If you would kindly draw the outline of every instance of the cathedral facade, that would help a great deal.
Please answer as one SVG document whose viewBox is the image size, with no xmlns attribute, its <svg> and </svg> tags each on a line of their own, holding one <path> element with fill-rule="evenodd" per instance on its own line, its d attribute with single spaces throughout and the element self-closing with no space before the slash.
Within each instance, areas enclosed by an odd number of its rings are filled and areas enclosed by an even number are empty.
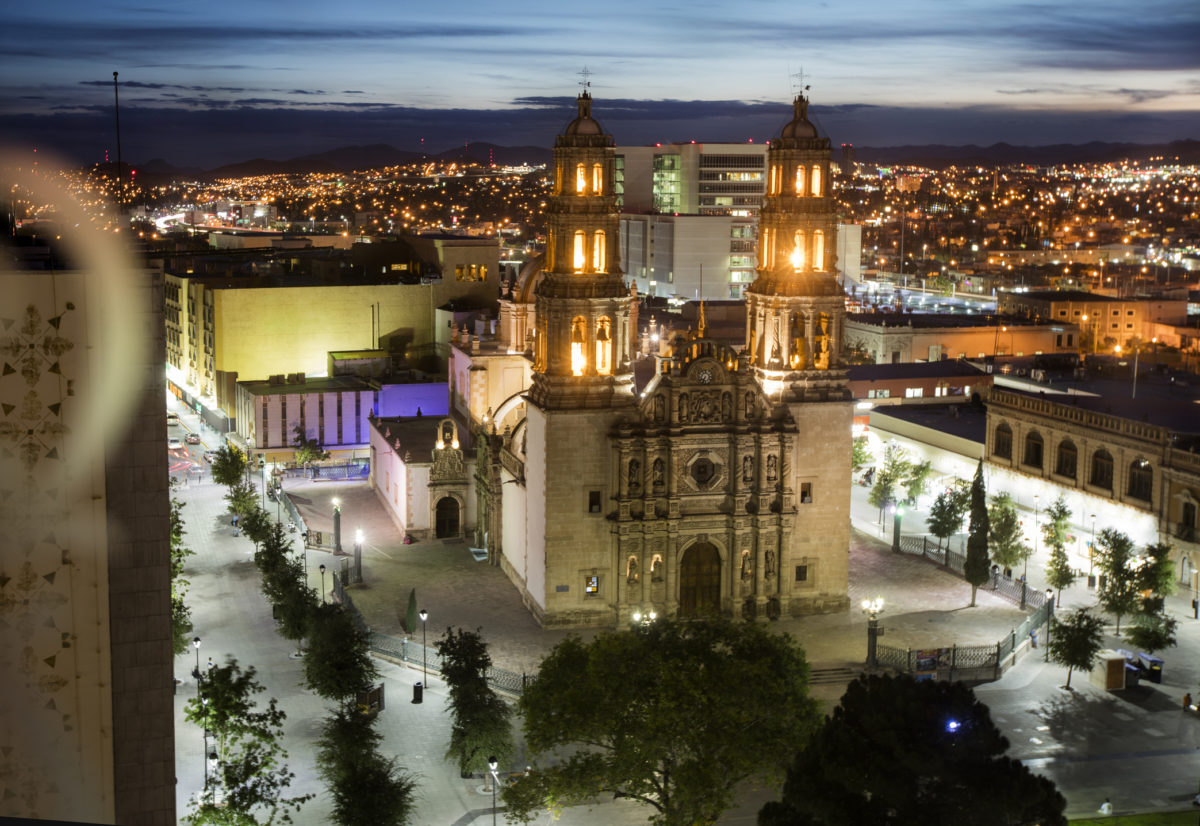
<svg viewBox="0 0 1200 826">
<path fill-rule="evenodd" d="M 794 116 L 767 152 L 768 189 L 761 217 L 756 279 L 747 294 L 745 339 L 731 343 L 709 337 L 702 310 L 697 329 L 677 334 L 652 365 L 637 365 L 637 302 L 619 269 L 618 216 L 611 185 L 615 143 L 591 114 L 592 99 L 586 91 L 578 99 L 578 115 L 556 140 L 545 256 L 525 269 L 515 289 L 502 300 L 496 346 L 460 345 L 454 354 L 477 376 L 523 352 L 530 365 L 530 382 L 519 392 L 478 398 L 468 416 L 477 427 L 474 473 L 476 540 L 508 574 L 535 616 L 546 627 L 616 626 L 648 613 L 689 616 L 708 612 L 767 619 L 847 608 L 852 403 L 840 357 L 846 304 L 833 267 L 837 227 L 830 187 L 830 144 L 808 120 L 806 98 L 796 98 Z"/>
</svg>

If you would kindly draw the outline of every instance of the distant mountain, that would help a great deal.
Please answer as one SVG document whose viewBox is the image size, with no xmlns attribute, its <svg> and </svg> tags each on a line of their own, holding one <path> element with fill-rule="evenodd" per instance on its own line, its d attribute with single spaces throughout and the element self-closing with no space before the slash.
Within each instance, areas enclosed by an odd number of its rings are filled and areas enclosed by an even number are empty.
<svg viewBox="0 0 1200 826">
<path fill-rule="evenodd" d="M 988 146 L 911 145 L 892 147 L 855 147 L 858 162 L 877 163 L 897 163 L 936 167 L 955 165 L 1002 166 L 1016 164 L 1029 164 L 1042 166 L 1078 163 L 1102 163 L 1145 159 L 1160 156 L 1170 159 L 1178 158 L 1183 163 L 1200 161 L 1200 141 L 1182 140 L 1164 144 L 1142 144 L 1091 142 L 1086 144 L 1063 144 L 1039 146 L 1017 146 L 1006 143 L 999 143 Z"/>
<path fill-rule="evenodd" d="M 493 163 L 500 166 L 549 164 L 552 159 L 552 149 L 534 146 L 507 147 L 485 142 L 478 142 L 432 154 L 401 150 L 386 144 L 342 147 L 286 160 L 254 159 L 206 171 L 191 167 L 176 167 L 159 158 L 136 166 L 140 173 L 185 178 L 240 177 L 269 174 L 338 173 L 415 163 L 423 159 L 447 162 Z M 1149 159 L 1158 155 L 1185 163 L 1200 163 L 1200 140 L 1181 140 L 1166 144 L 1092 143 L 1026 146 L 998 143 L 989 146 L 911 145 L 888 147 L 855 147 L 858 162 L 881 164 L 908 164 L 935 168 L 953 165 L 1002 166 L 1016 164 L 1044 166 L 1077 163 L 1099 163 Z"/>
</svg>

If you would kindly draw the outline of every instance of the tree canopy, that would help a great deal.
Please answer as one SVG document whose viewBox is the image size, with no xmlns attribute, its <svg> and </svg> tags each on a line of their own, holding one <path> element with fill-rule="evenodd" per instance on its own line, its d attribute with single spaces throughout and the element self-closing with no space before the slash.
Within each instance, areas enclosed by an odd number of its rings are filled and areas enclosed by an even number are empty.
<svg viewBox="0 0 1200 826">
<path fill-rule="evenodd" d="M 492 689 L 487 680 L 487 672 L 492 662 L 486 643 L 479 632 L 448 628 L 434 646 L 440 656 L 440 672 L 449 690 L 452 722 L 450 743 L 446 755 L 457 763 L 463 777 L 474 771 L 484 771 L 491 755 L 504 762 L 513 750 L 510 706 Z"/>
<path fill-rule="evenodd" d="M 992 502 L 988 510 L 989 529 L 988 542 L 991 559 L 1006 569 L 1014 569 L 1031 555 L 1032 549 L 1025 541 L 1019 516 L 1011 495 L 1006 492 L 1001 492 L 992 497 Z"/>
<path fill-rule="evenodd" d="M 1120 635 L 1120 622 L 1122 617 L 1137 612 L 1141 606 L 1141 591 L 1138 572 L 1134 564 L 1134 545 L 1128 536 L 1120 531 L 1110 528 L 1104 528 L 1097 537 L 1097 545 L 1099 549 L 1099 568 L 1103 576 L 1102 583 L 1098 591 L 1098 602 L 1103 609 L 1116 617 L 1116 634 Z"/>
<path fill-rule="evenodd" d="M 213 481 L 225 487 L 231 487 L 243 479 L 246 472 L 247 462 L 245 454 L 237 447 L 228 443 L 224 443 L 215 451 L 211 467 Z"/>
<path fill-rule="evenodd" d="M 1071 677 L 1074 669 L 1090 670 L 1101 647 L 1103 626 L 1102 619 L 1091 614 L 1089 609 L 1082 608 L 1055 619 L 1046 643 L 1050 660 L 1069 669 L 1066 686 L 1070 688 Z"/>
<path fill-rule="evenodd" d="M 1065 826 L 1065 801 L 1052 782 L 1031 772 L 1018 761 L 1004 756 L 1009 744 L 991 720 L 988 710 L 965 684 L 914 680 L 908 676 L 871 675 L 853 681 L 832 714 L 807 744 L 799 750 L 787 775 L 780 801 L 768 803 L 759 813 L 759 826 L 843 826 L 847 824 L 895 825 L 968 823 L 979 826 Z"/>
<path fill-rule="evenodd" d="M 324 450 L 320 440 L 307 438 L 306 433 L 300 425 L 296 425 L 294 429 L 294 443 L 295 448 L 294 457 L 295 462 L 300 465 L 306 465 L 329 458 L 329 453 Z"/>
<path fill-rule="evenodd" d="M 536 758 L 533 772 L 512 782 L 503 792 L 510 818 L 529 823 L 547 807 L 580 802 L 603 792 L 637 800 L 655 809 L 649 821 L 660 826 L 711 824 L 731 805 L 735 789 L 747 778 L 779 779 L 796 744 L 804 741 L 817 722 L 816 704 L 808 696 L 808 667 L 802 650 L 792 637 L 773 633 L 761 624 L 710 617 L 685 622 L 665 618 L 627 632 L 607 632 L 586 643 L 574 636 L 563 641 L 544 659 L 535 679 L 519 700 L 527 745 Z"/>
<path fill-rule="evenodd" d="M 330 820 L 340 826 L 375 826 L 382 823 L 397 826 L 410 821 L 415 802 L 415 782 L 411 775 L 399 767 L 394 759 L 385 758 L 378 750 L 383 737 L 373 728 L 373 718 L 355 711 L 341 710 L 324 723 L 317 745 L 317 769 L 328 785 L 333 807 Z"/>
<path fill-rule="evenodd" d="M 369 655 L 368 642 L 351 617 L 340 605 L 330 603 L 315 606 L 310 616 L 308 631 L 309 647 L 304 656 L 304 685 L 325 699 L 346 703 L 371 687 L 379 673 Z"/>
<path fill-rule="evenodd" d="M 986 583 L 989 576 L 988 548 L 989 520 L 986 502 L 986 489 L 984 481 L 982 460 L 980 460 L 970 490 L 970 511 L 966 558 L 964 566 L 964 576 L 972 587 L 970 607 L 975 607 L 978 587 Z"/>
</svg>

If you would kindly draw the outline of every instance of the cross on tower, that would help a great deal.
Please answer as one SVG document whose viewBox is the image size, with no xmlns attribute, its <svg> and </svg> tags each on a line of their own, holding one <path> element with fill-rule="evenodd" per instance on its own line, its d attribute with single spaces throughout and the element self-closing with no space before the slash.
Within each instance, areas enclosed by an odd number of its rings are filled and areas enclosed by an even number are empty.
<svg viewBox="0 0 1200 826">
<path fill-rule="evenodd" d="M 798 72 L 793 74 L 789 77 L 799 82 L 797 84 L 800 88 L 802 92 L 808 91 L 810 89 L 810 85 L 805 85 L 805 73 L 802 66 Z"/>
<path fill-rule="evenodd" d="M 586 66 L 578 73 L 582 79 L 578 84 L 585 89 L 590 87 L 590 75 L 592 74 Z"/>
</svg>

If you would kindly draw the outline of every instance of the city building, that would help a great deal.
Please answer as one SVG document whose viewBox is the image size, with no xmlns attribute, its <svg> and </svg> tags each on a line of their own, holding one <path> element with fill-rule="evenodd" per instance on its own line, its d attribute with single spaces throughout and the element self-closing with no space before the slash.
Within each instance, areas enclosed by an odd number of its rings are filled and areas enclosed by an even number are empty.
<svg viewBox="0 0 1200 826">
<path fill-rule="evenodd" d="M 240 378 L 302 373 L 315 377 L 325 373 L 328 352 L 355 348 L 386 349 L 397 360 L 434 373 L 445 369 L 455 308 L 492 305 L 500 287 L 497 241 L 450 236 L 412 237 L 387 244 L 356 244 L 353 250 L 257 251 L 172 257 L 164 263 L 168 383 L 189 405 L 199 404 L 209 424 L 222 430 L 236 429 L 228 420 L 236 415 L 236 384 Z"/>
<path fill-rule="evenodd" d="M 112 235 L 97 231 L 81 212 L 67 226 L 74 224 L 72 258 L 82 249 L 101 267 L 78 269 L 54 255 L 45 271 L 12 270 L 0 275 L 4 306 L 0 318 L 0 512 L 6 535 L 0 551 L 0 780 L 4 815 L 19 818 L 142 826 L 174 826 L 176 801 L 167 428 L 161 373 L 164 355 L 161 274 L 134 268 L 116 248 Z M 70 215 L 65 196 L 57 208 Z"/>
<path fill-rule="evenodd" d="M 900 363 L 949 359 L 1078 352 L 1081 343 L 1078 322 L 1047 323 L 1047 317 L 1040 323 L 1021 317 L 1006 318 L 993 316 L 874 312 L 849 315 L 846 321 L 846 345 L 859 357 L 873 364 Z"/>
<path fill-rule="evenodd" d="M 460 523 L 493 563 L 503 567 L 535 617 L 546 627 L 611 626 L 644 611 L 686 615 L 712 610 L 752 618 L 842 610 L 848 605 L 848 516 L 851 403 L 846 371 L 840 360 L 845 302 L 833 265 L 837 228 L 829 184 L 831 146 L 807 119 L 807 100 L 797 97 L 794 117 L 767 156 L 774 183 L 764 198 L 757 277 L 747 294 L 740 352 L 709 335 L 702 307 L 691 332 L 670 330 L 667 351 L 638 360 L 637 307 L 619 265 L 613 141 L 592 116 L 590 94 L 579 96 L 579 112 L 556 142 L 545 256 L 525 267 L 514 290 L 503 298 L 494 343 L 469 334 L 453 341 L 455 404 L 444 422 L 420 423 L 422 436 L 404 437 L 413 420 L 374 422 L 372 448 L 380 457 L 371 479 L 399 525 L 418 525 L 438 536 Z M 428 466 L 433 495 L 413 507 L 407 485 L 419 466 Z M 530 364 L 528 387 L 514 387 L 518 358 Z M 464 452 L 467 420 L 476 427 L 472 457 Z"/>
<path fill-rule="evenodd" d="M 1000 292 L 997 296 L 998 313 L 1048 322 L 1077 325 L 1093 348 L 1104 349 L 1118 343 L 1123 346 L 1140 341 L 1148 341 L 1155 337 L 1155 325 L 1185 325 L 1188 305 L 1185 299 L 1137 298 L 1118 298 L 1091 292 L 1041 290 L 1043 291 Z"/>
<path fill-rule="evenodd" d="M 965 360 L 956 359 L 939 361 L 912 363 L 855 365 L 848 369 L 850 391 L 860 409 L 903 404 L 962 402 L 978 402 L 987 396 L 992 384 L 992 375 L 984 372 Z"/>
<path fill-rule="evenodd" d="M 701 143 L 691 142 L 649 146 L 623 146 L 615 148 L 614 185 L 619 210 L 628 213 L 722 215 L 745 218 L 758 217 L 765 192 L 765 171 L 766 145 L 750 143 Z"/>
</svg>

